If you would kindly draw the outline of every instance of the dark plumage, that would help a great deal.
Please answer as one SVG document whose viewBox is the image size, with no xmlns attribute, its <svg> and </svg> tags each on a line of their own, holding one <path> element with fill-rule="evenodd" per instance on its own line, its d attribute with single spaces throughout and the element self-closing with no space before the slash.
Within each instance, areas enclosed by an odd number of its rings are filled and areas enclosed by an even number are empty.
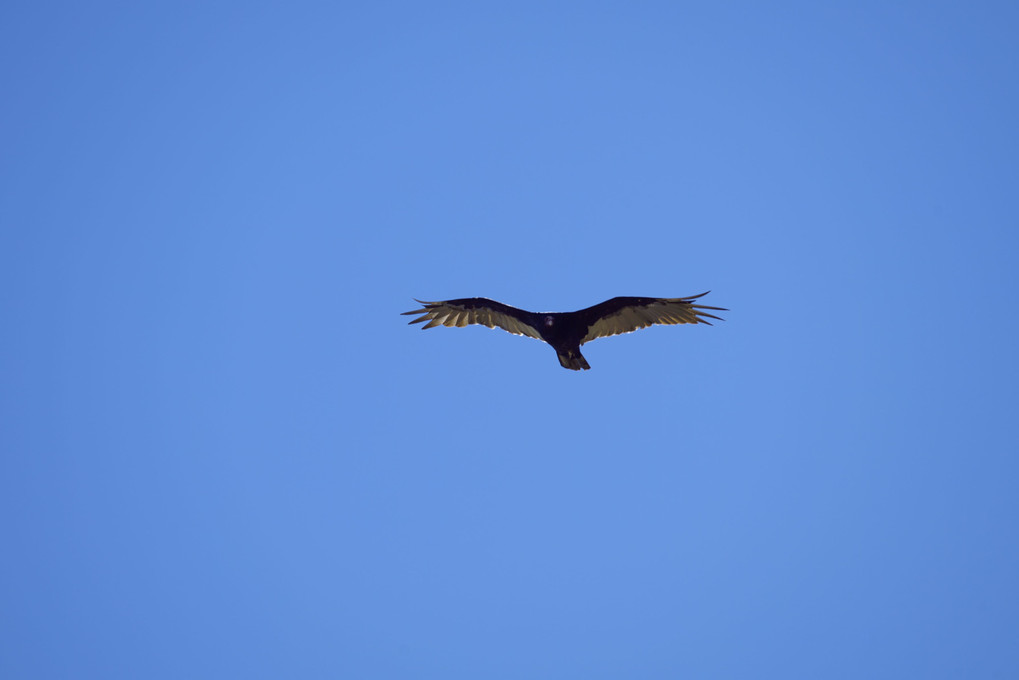
<svg viewBox="0 0 1019 680">
<path fill-rule="evenodd" d="M 422 328 L 426 329 L 440 325 L 461 327 L 471 324 L 478 324 L 493 328 L 497 326 L 513 334 L 524 335 L 544 341 L 555 349 L 562 367 L 574 370 L 590 369 L 589 364 L 580 352 L 580 345 L 597 338 L 630 332 L 656 324 L 711 324 L 706 319 L 723 319 L 703 310 L 728 311 L 722 308 L 699 305 L 692 302 L 708 293 L 682 298 L 617 297 L 579 311 L 563 313 L 538 313 L 522 310 L 485 298 L 470 298 L 433 302 L 418 301 L 424 308 L 402 314 L 421 316 L 408 323 L 412 324 L 428 321 Z"/>
</svg>

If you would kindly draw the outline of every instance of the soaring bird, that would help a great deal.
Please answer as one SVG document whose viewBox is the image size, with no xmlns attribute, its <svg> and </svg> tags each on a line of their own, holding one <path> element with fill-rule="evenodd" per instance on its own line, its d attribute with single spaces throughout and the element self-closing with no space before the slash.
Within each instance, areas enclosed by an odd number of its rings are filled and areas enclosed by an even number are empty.
<svg viewBox="0 0 1019 680">
<path fill-rule="evenodd" d="M 590 366 L 579 350 L 581 345 L 597 338 L 630 332 L 657 324 L 711 324 L 706 318 L 723 320 L 704 310 L 729 311 L 723 308 L 693 304 L 707 293 L 681 298 L 618 297 L 578 311 L 570 312 L 530 312 L 485 298 L 467 298 L 433 302 L 415 300 L 424 307 L 417 310 L 401 313 L 405 315 L 421 315 L 408 323 L 413 324 L 428 321 L 421 329 L 426 329 L 441 325 L 457 328 L 476 323 L 490 328 L 499 327 L 513 334 L 527 336 L 547 342 L 556 351 L 560 364 L 565 368 L 573 370 L 588 370 Z"/>
</svg>

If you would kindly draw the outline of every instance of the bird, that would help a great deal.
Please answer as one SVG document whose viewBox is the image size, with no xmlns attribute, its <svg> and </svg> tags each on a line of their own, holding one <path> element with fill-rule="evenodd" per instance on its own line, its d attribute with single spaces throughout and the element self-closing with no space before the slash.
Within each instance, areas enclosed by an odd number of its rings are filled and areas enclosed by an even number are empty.
<svg viewBox="0 0 1019 680">
<path fill-rule="evenodd" d="M 577 371 L 590 369 L 590 365 L 580 351 L 580 346 L 594 339 L 630 332 L 657 324 L 712 324 L 707 319 L 724 320 L 708 311 L 729 311 L 724 308 L 693 304 L 697 300 L 708 293 L 681 298 L 615 297 L 590 307 L 572 312 L 530 312 L 482 297 L 456 299 L 430 302 L 415 299 L 423 308 L 406 312 L 400 315 L 420 315 L 408 324 L 427 322 L 421 329 L 429 329 L 437 326 L 460 327 L 476 324 L 492 328 L 498 327 L 511 333 L 544 341 L 554 349 L 562 367 Z"/>
</svg>

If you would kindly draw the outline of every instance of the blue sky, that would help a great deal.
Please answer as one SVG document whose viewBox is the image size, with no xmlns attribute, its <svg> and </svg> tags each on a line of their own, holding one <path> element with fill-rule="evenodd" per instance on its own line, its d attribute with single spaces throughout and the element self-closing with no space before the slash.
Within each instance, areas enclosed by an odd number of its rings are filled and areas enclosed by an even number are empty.
<svg viewBox="0 0 1019 680">
<path fill-rule="evenodd" d="M 35 3 L 7 3 L 0 11 L 0 512 L 0 674 L 4 677 L 698 678 L 1014 677 L 1019 671 L 1019 436 L 1017 432 L 1019 195 L 1019 12 L 1013 3 Z M 531 310 L 575 310 L 617 295 L 684 296 L 712 290 L 705 302 L 731 309 L 716 326 L 656 328 L 584 346 L 592 371 L 565 372 L 545 344 L 480 327 L 419 331 L 399 315 L 420 299 L 485 296 Z"/>
</svg>

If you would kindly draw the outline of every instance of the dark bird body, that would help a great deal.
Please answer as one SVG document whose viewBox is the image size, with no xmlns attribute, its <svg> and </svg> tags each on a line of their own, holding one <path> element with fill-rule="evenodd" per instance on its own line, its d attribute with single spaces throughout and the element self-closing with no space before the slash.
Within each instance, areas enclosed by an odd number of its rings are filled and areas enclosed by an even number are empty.
<svg viewBox="0 0 1019 680">
<path fill-rule="evenodd" d="M 616 297 L 588 308 L 573 312 L 539 313 L 519 309 L 485 298 L 468 298 L 434 302 L 418 301 L 424 308 L 402 313 L 408 315 L 419 314 L 410 324 L 428 321 L 423 330 L 440 325 L 461 327 L 471 324 L 480 324 L 490 328 L 499 327 L 511 333 L 528 336 L 544 341 L 554 348 L 562 367 L 574 370 L 585 370 L 591 368 L 579 350 L 581 345 L 597 338 L 630 332 L 656 324 L 710 324 L 707 318 L 722 320 L 717 316 L 702 310 L 728 311 L 722 308 L 699 305 L 692 302 L 708 293 L 683 298 Z"/>
</svg>

